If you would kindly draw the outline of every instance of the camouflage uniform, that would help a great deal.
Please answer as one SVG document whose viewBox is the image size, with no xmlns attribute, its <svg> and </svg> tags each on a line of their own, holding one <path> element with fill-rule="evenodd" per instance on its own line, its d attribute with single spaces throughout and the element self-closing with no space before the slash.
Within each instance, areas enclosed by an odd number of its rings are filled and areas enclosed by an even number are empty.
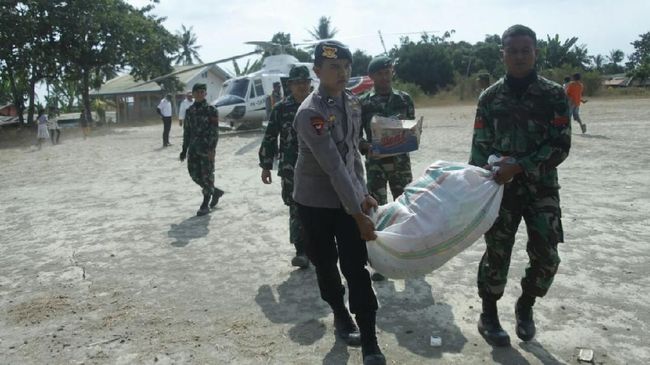
<svg viewBox="0 0 650 365">
<path fill-rule="evenodd" d="M 387 194 L 386 185 L 388 181 L 394 199 L 402 194 L 405 186 L 412 181 L 412 176 L 410 158 L 408 154 L 403 154 L 379 159 L 366 156 L 367 187 L 370 193 L 377 201 L 379 205 L 387 204 Z M 366 145 L 372 141 L 370 122 L 374 115 L 387 117 L 396 116 L 401 119 L 415 119 L 414 106 L 412 99 L 407 93 L 401 91 L 393 90 L 389 96 L 378 95 L 373 90 L 360 97 L 362 108 L 362 124 L 366 137 L 360 144 Z"/>
<path fill-rule="evenodd" d="M 304 244 L 302 236 L 302 228 L 298 218 L 297 207 L 292 197 L 294 182 L 294 168 L 297 160 L 298 148 L 297 133 L 293 127 L 293 123 L 296 112 L 300 104 L 296 102 L 293 96 L 288 96 L 285 100 L 275 105 L 272 111 L 259 152 L 260 168 L 267 170 L 271 170 L 275 156 L 279 156 L 278 174 L 281 178 L 282 196 L 285 205 L 289 206 L 290 212 L 290 242 L 295 245 L 297 254 L 304 254 Z M 278 134 L 279 136 L 279 149 L 278 146 Z"/>
<path fill-rule="evenodd" d="M 498 219 L 485 236 L 487 247 L 479 265 L 478 278 L 478 287 L 480 298 L 497 300 L 502 296 L 506 284 L 512 249 L 515 242 L 515 234 L 523 216 L 526 223 L 528 237 L 527 248 L 529 263 L 521 283 L 523 292 L 531 296 L 543 297 L 550 287 L 560 262 L 557 248 L 558 242 L 563 242 L 558 177 L 556 167 L 568 157 L 571 141 L 571 132 L 568 115 L 569 111 L 566 97 L 560 85 L 534 74 L 531 84 L 518 96 L 508 83 L 508 76 L 499 80 L 480 95 L 474 127 L 470 164 L 483 167 L 487 164 L 488 156 L 495 153 L 516 158 L 523 171 L 515 176 L 512 182 L 505 184 L 503 197 Z"/>
<path fill-rule="evenodd" d="M 187 165 L 189 173 L 193 181 L 201 187 L 204 196 L 210 196 L 215 192 L 214 181 L 214 156 L 219 134 L 218 127 L 218 112 L 216 108 L 208 104 L 204 99 L 202 102 L 196 102 L 187 109 L 183 127 L 184 131 L 183 136 L 183 151 L 187 151 Z"/>
</svg>

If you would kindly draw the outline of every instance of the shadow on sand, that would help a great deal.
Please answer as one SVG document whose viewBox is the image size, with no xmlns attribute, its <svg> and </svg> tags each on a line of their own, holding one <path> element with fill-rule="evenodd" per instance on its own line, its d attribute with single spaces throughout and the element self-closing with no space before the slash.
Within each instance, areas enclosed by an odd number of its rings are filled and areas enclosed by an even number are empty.
<svg viewBox="0 0 650 365">
<path fill-rule="evenodd" d="M 183 247 L 188 245 L 191 240 L 207 236 L 209 232 L 209 228 L 208 228 L 211 217 L 211 215 L 206 215 L 204 216 L 194 216 L 186 219 L 178 224 L 172 224 L 168 233 L 168 237 L 173 238 L 175 241 L 171 243 L 172 246 L 177 247 Z"/>
<path fill-rule="evenodd" d="M 294 325 L 288 332 L 288 336 L 292 341 L 301 345 L 311 345 L 323 337 L 326 331 L 326 326 L 320 319 L 329 315 L 331 311 L 326 303 L 321 300 L 317 285 L 315 272 L 311 269 L 292 271 L 287 279 L 277 287 L 277 297 L 269 284 L 265 284 L 259 287 L 255 300 L 266 317 L 273 323 L 285 323 Z"/>
<path fill-rule="evenodd" d="M 460 353 L 467 342 L 467 340 L 455 322 L 451 306 L 446 303 L 435 301 L 430 284 L 422 278 L 405 279 L 404 283 L 405 287 L 403 291 L 398 292 L 395 287 L 395 281 L 391 280 L 374 283 L 380 305 L 377 321 L 377 327 L 386 333 L 394 334 L 399 345 L 415 354 L 428 358 L 440 358 L 444 352 Z M 440 336 L 443 342 L 441 347 L 430 347 L 430 336 Z"/>
<path fill-rule="evenodd" d="M 597 139 L 610 140 L 610 137 L 604 136 L 605 135 L 587 134 L 575 134 L 573 135 L 582 138 L 593 139 Z"/>
</svg>

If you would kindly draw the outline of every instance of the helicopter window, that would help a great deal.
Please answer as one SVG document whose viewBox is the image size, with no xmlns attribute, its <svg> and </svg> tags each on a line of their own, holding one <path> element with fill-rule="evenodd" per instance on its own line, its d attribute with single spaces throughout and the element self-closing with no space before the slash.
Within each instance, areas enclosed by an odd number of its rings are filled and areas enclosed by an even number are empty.
<svg viewBox="0 0 650 365">
<path fill-rule="evenodd" d="M 255 91 L 258 96 L 260 96 L 264 95 L 264 91 L 262 83 L 262 80 L 258 79 L 257 79 L 255 80 L 254 81 L 254 85 Z"/>
<path fill-rule="evenodd" d="M 247 90 L 248 90 L 249 80 L 244 78 L 245 79 L 240 79 L 234 80 L 229 84 L 225 92 L 226 95 L 234 95 L 243 98 L 245 98 Z"/>
<path fill-rule="evenodd" d="M 255 90 L 254 86 L 250 88 L 249 98 L 255 98 Z"/>
</svg>

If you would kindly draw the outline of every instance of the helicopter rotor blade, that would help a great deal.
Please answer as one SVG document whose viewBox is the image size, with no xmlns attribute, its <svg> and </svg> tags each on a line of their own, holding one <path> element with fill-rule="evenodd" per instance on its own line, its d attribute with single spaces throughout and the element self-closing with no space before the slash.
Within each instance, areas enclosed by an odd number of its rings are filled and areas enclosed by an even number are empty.
<svg viewBox="0 0 650 365">
<path fill-rule="evenodd" d="M 259 50 L 258 50 L 230 57 L 198 65 L 192 67 L 177 71 L 172 72 L 168 74 L 157 77 L 137 84 L 130 88 L 135 88 L 150 82 L 157 82 L 177 75 L 178 74 L 202 68 L 220 63 L 226 62 L 249 56 L 261 53 L 263 52 Z"/>
</svg>

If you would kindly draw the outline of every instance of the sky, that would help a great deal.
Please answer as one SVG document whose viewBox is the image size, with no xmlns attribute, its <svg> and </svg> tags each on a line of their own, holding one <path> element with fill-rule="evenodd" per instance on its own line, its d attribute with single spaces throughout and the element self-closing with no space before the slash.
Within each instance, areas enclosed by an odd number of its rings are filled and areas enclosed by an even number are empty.
<svg viewBox="0 0 650 365">
<path fill-rule="evenodd" d="M 576 35 L 579 45 L 586 45 L 590 55 L 608 55 L 612 49 L 621 49 L 627 56 L 635 50 L 630 43 L 640 38 L 639 35 L 650 31 L 650 23 L 647 16 L 650 12 L 650 0 L 549 0 L 543 1 L 521 0 L 430 0 L 426 1 L 342 0 L 317 1 L 309 0 L 264 1 L 260 0 L 205 0 L 201 1 L 173 0 L 160 0 L 151 13 L 166 18 L 163 24 L 172 33 L 179 31 L 182 25 L 193 27 L 202 61 L 207 62 L 253 51 L 255 46 L 243 44 L 247 41 L 269 41 L 276 32 L 290 33 L 294 43 L 310 40 L 309 30 L 313 29 L 321 16 L 330 17 L 332 26 L 339 31 L 335 38 L 347 44 L 353 50 L 360 49 L 371 55 L 379 55 L 383 50 L 378 34 L 381 30 L 387 50 L 399 42 L 399 38 L 406 33 L 413 39 L 419 39 L 419 34 L 424 31 L 440 36 L 446 31 L 455 30 L 450 40 L 474 43 L 484 40 L 486 34 L 500 34 L 511 25 L 519 23 L 531 27 L 540 39 L 559 34 L 561 41 Z M 152 0 L 125 0 L 138 8 L 150 4 Z M 228 70 L 232 69 L 231 62 L 219 65 Z"/>
</svg>

